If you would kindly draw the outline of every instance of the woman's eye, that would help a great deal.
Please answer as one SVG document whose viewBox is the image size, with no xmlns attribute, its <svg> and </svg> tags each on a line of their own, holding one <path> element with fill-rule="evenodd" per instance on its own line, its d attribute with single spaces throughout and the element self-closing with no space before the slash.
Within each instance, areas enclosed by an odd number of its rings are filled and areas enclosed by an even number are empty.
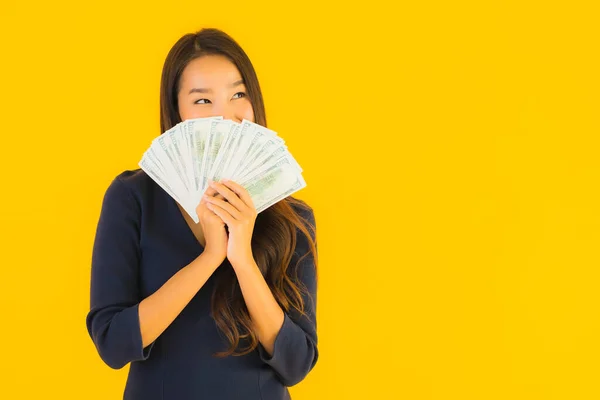
<svg viewBox="0 0 600 400">
<path fill-rule="evenodd" d="M 209 104 L 210 102 L 210 100 L 206 99 L 200 99 L 196 101 L 195 100 L 194 104 Z M 246 96 L 246 93 L 244 92 L 239 92 L 234 95 L 234 98 L 242 98 Z M 239 95 L 241 96 L 237 97 L 235 97 Z"/>
</svg>

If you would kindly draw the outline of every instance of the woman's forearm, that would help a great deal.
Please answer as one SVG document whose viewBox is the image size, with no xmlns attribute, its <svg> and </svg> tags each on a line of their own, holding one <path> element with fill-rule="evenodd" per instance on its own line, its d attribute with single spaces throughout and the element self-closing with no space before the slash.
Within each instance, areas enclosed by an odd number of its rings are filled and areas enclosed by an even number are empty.
<svg viewBox="0 0 600 400">
<path fill-rule="evenodd" d="M 253 324 L 256 330 L 257 337 L 269 355 L 273 356 L 274 342 L 284 322 L 284 313 L 274 297 L 272 292 L 261 273 L 255 261 L 252 261 L 242 266 L 235 266 L 234 268 L 246 304 Z"/>
<path fill-rule="evenodd" d="M 199 257 L 176 273 L 154 293 L 141 301 L 139 305 L 139 314 L 142 342 L 144 348 L 156 340 L 181 312 L 219 266 L 220 262 L 203 252 Z"/>
</svg>

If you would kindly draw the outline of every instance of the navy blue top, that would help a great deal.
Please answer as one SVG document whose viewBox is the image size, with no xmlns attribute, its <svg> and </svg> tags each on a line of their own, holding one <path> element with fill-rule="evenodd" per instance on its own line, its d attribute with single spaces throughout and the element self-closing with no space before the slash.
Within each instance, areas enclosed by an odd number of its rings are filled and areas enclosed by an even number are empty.
<svg viewBox="0 0 600 400">
<path fill-rule="evenodd" d="M 91 275 L 91 301 L 85 324 L 101 359 L 111 368 L 119 369 L 131 362 L 123 398 L 134 400 L 183 400 L 216 399 L 275 400 L 291 398 L 287 387 L 300 382 L 313 368 L 318 359 L 316 324 L 316 273 L 311 253 L 301 261 L 298 275 L 313 299 L 304 298 L 308 318 L 293 311 L 285 313 L 284 322 L 275 340 L 273 356 L 269 355 L 260 343 L 255 351 L 243 356 L 213 357 L 214 353 L 228 349 L 228 343 L 210 315 L 210 300 L 217 272 L 224 267 L 231 268 L 227 260 L 221 265 L 168 327 L 154 342 L 143 349 L 138 310 L 140 301 L 156 291 L 179 270 L 197 258 L 204 250 L 187 224 L 175 201 L 142 170 L 125 170 L 112 181 L 104 196 L 93 248 Z M 306 236 L 297 228 L 297 244 L 291 265 L 309 250 Z M 300 211 L 311 223 L 315 223 L 313 211 Z"/>
</svg>

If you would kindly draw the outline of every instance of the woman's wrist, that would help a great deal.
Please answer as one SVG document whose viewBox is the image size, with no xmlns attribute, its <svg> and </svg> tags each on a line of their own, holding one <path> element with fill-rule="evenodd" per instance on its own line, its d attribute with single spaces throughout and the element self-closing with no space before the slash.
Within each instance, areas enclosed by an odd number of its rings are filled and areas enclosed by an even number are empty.
<svg viewBox="0 0 600 400">
<path fill-rule="evenodd" d="M 196 260 L 199 264 L 206 265 L 215 269 L 220 266 L 223 262 L 225 258 L 219 256 L 214 254 L 209 251 L 205 251 L 199 255 Z"/>
</svg>

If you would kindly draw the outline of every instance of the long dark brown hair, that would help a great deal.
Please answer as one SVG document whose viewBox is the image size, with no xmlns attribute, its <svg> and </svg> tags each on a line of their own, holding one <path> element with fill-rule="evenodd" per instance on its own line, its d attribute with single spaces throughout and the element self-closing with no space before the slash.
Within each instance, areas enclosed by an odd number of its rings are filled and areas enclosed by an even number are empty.
<svg viewBox="0 0 600 400">
<path fill-rule="evenodd" d="M 313 213 L 309 205 L 302 200 L 289 196 L 259 213 L 256 219 L 251 244 L 253 254 L 261 272 L 279 305 L 287 312 L 292 311 L 306 316 L 306 301 L 314 301 L 299 278 L 302 273 L 300 266 L 316 268 L 317 262 L 316 233 Z M 181 121 L 177 105 L 181 74 L 190 61 L 206 55 L 224 55 L 238 68 L 246 87 L 248 96 L 254 112 L 254 122 L 266 127 L 266 116 L 263 98 L 256 73 L 250 60 L 239 44 L 227 34 L 218 29 L 206 28 L 194 33 L 185 34 L 177 41 L 168 53 L 162 71 L 160 91 L 160 132 L 163 133 Z M 220 330 L 231 344 L 226 351 L 215 353 L 220 357 L 231 355 L 243 355 L 251 352 L 258 346 L 258 340 L 236 276 L 232 268 L 221 267 L 216 272 L 218 276 L 211 300 L 211 315 Z M 307 247 L 308 251 L 302 255 L 295 253 L 298 233 L 302 235 L 302 248 Z M 312 256 L 313 263 L 301 263 L 305 258 Z M 242 340 L 246 345 L 238 349 Z"/>
</svg>

